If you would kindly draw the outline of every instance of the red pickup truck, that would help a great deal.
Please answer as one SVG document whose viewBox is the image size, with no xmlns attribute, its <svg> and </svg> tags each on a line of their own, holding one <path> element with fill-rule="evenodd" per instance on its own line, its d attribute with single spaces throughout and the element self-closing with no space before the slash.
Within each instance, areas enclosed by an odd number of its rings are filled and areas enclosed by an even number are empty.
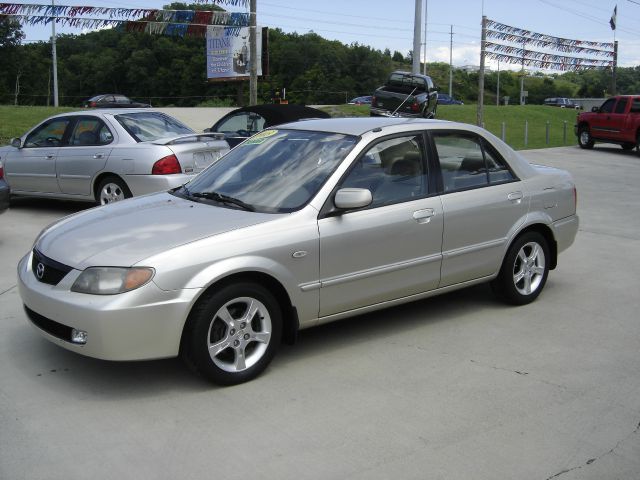
<svg viewBox="0 0 640 480">
<path fill-rule="evenodd" d="M 609 98 L 599 107 L 594 107 L 591 112 L 583 112 L 578 115 L 575 130 L 580 148 L 592 149 L 595 142 L 603 142 L 620 144 L 624 150 L 631 150 L 640 143 L 640 96 L 625 95 Z"/>
</svg>

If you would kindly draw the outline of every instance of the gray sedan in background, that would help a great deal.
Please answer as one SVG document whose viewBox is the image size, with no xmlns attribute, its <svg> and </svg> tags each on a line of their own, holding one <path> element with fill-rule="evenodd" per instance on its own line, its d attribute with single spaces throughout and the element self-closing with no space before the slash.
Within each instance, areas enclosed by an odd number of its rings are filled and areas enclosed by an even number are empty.
<svg viewBox="0 0 640 480">
<path fill-rule="evenodd" d="M 242 143 L 192 181 L 173 190 L 81 212 L 45 229 L 18 265 L 19 291 L 31 322 L 45 338 L 77 353 L 108 360 L 138 360 L 181 356 L 207 379 L 220 384 L 235 384 L 252 379 L 267 367 L 281 341 L 292 342 L 297 330 L 485 282 L 505 301 L 518 306 L 537 299 L 561 252 L 572 244 L 578 229 L 575 186 L 569 174 L 561 169 L 531 165 L 499 139 L 480 128 L 466 124 L 418 119 L 385 118 L 307 120 L 264 130 Z"/>
<path fill-rule="evenodd" d="M 0 147 L 0 160 L 4 162 L 5 177 L 11 188 L 11 194 L 88 201 L 104 204 L 130 197 L 173 188 L 186 182 L 230 149 L 221 134 L 198 134 L 177 120 L 165 114 L 147 109 L 102 109 L 61 114 L 47 119 L 19 138 L 12 139 L 10 146 Z"/>
</svg>

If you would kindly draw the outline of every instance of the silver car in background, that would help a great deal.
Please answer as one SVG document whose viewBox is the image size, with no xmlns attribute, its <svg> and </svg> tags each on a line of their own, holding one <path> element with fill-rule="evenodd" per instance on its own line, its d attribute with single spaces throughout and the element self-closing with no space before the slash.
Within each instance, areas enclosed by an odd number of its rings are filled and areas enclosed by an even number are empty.
<svg viewBox="0 0 640 480">
<path fill-rule="evenodd" d="M 102 109 L 98 111 L 85 111 L 62 114 L 46 119 L 22 137 L 13 139 L 10 146 L 0 148 L 0 158 L 4 163 L 6 179 L 10 186 L 12 195 L 33 196 L 88 201 L 104 204 L 130 197 L 170 189 L 185 183 L 229 150 L 221 134 L 198 134 L 177 120 L 163 113 L 147 109 Z"/>
<path fill-rule="evenodd" d="M 49 340 L 80 354 L 111 360 L 155 359 L 180 355 L 205 377 L 219 384 L 236 384 L 253 378 L 266 368 L 282 341 L 291 342 L 300 329 L 488 281 L 501 299 L 518 306 L 535 300 L 543 289 L 550 269 L 555 269 L 559 253 L 572 245 L 578 228 L 575 186 L 568 172 L 530 164 L 500 140 L 481 128 L 459 123 L 401 118 L 353 118 L 302 121 L 264 130 L 239 145 L 189 183 L 170 192 L 160 193 L 78 213 L 45 229 L 18 265 L 19 291 L 32 324 Z"/>
</svg>

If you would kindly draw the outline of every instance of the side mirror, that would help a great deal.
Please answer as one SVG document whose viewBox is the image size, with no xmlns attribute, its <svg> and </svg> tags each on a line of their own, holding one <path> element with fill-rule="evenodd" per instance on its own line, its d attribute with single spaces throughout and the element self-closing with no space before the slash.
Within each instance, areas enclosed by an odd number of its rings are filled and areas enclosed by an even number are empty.
<svg viewBox="0 0 640 480">
<path fill-rule="evenodd" d="M 595 106 L 593 107 L 592 107 L 591 111 L 595 113 L 598 113 L 599 111 L 599 107 Z"/>
<path fill-rule="evenodd" d="M 347 210 L 362 208 L 371 204 L 372 200 L 371 190 L 359 188 L 342 188 L 335 193 L 334 204 L 338 209 Z"/>
<path fill-rule="evenodd" d="M 15 148 L 20 148 L 22 147 L 22 143 L 20 138 L 12 138 L 10 141 L 10 145 Z"/>
</svg>

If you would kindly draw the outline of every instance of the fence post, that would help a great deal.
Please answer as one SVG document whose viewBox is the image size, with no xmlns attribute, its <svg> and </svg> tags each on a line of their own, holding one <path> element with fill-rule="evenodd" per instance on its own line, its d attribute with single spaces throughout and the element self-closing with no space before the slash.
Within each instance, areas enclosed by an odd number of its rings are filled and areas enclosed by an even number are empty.
<svg viewBox="0 0 640 480">
<path fill-rule="evenodd" d="M 524 147 L 526 148 L 528 144 L 528 120 L 525 120 L 524 140 Z"/>
<path fill-rule="evenodd" d="M 566 144 L 567 138 L 567 123 L 566 119 L 563 123 L 563 144 Z"/>
<path fill-rule="evenodd" d="M 550 122 L 548 121 L 546 121 L 546 132 L 545 136 L 546 140 L 546 145 L 549 145 L 550 135 Z"/>
<path fill-rule="evenodd" d="M 505 122 L 502 122 L 501 129 L 501 137 L 502 141 L 506 141 L 506 127 Z"/>
</svg>

